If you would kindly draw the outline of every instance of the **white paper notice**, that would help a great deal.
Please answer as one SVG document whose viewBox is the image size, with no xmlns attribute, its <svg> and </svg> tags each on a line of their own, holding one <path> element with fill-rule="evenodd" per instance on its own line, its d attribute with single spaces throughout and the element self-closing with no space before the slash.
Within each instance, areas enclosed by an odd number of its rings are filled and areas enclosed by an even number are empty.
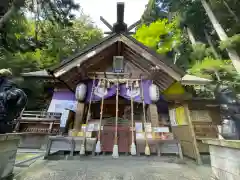
<svg viewBox="0 0 240 180">
<path fill-rule="evenodd" d="M 153 132 L 169 132 L 169 128 L 167 127 L 153 127 Z"/>
<path fill-rule="evenodd" d="M 144 139 L 144 133 L 136 133 L 136 139 Z"/>
<path fill-rule="evenodd" d="M 88 126 L 87 131 L 90 132 L 94 131 L 94 124 L 88 124 Z"/>
<path fill-rule="evenodd" d="M 170 121 L 172 126 L 177 126 L 176 119 L 176 110 L 174 109 L 170 109 L 169 111 L 169 115 Z"/>
<path fill-rule="evenodd" d="M 152 132 L 152 130 L 151 123 L 146 123 L 144 124 L 145 130 L 145 132 Z"/>
<path fill-rule="evenodd" d="M 50 104 L 49 109 L 48 107 L 48 112 L 62 113 L 64 109 L 68 108 L 69 109 L 75 111 L 76 107 L 76 103 L 77 105 L 76 101 L 68 100 L 57 100 L 53 99 Z"/>
<path fill-rule="evenodd" d="M 136 132 L 143 132 L 143 128 L 142 123 L 136 122 L 135 125 Z"/>
<path fill-rule="evenodd" d="M 67 109 L 63 110 L 60 120 L 60 127 L 65 127 L 67 119 L 69 114 L 69 110 L 65 110 Z"/>
</svg>

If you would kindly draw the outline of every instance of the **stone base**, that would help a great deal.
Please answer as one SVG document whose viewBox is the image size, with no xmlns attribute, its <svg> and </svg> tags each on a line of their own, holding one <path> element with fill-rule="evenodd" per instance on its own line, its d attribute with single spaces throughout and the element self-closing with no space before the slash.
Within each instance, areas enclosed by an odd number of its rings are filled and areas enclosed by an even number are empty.
<svg viewBox="0 0 240 180">
<path fill-rule="evenodd" d="M 215 139 L 217 140 L 210 139 L 212 140 L 204 140 L 204 144 L 205 143 L 209 144 L 209 146 L 211 162 L 212 171 L 214 175 L 217 180 L 240 180 L 240 147 L 239 149 L 240 141 L 225 140 L 221 140 Z"/>
<path fill-rule="evenodd" d="M 84 138 L 82 137 L 58 136 L 50 136 L 48 142 L 46 150 L 45 158 L 47 158 L 52 150 L 55 151 L 70 151 L 70 156 L 73 156 L 73 153 L 76 151 L 80 151 L 81 146 L 84 141 Z M 89 152 L 95 153 L 96 138 L 86 138 L 86 151 Z"/>
<path fill-rule="evenodd" d="M 225 148 L 220 146 L 211 146 L 210 144 L 210 153 L 212 170 L 217 179 L 222 180 L 240 180 L 240 149 Z"/>
<path fill-rule="evenodd" d="M 13 134 L 1 134 L 0 137 L 0 179 L 3 179 L 9 177 L 13 172 L 13 170 L 15 162 L 17 150 L 20 139 L 21 138 L 17 135 Z"/>
<path fill-rule="evenodd" d="M 19 133 L 19 134 L 21 137 L 20 141 L 19 148 L 23 148 L 36 149 L 46 149 L 46 147 L 49 135 L 48 133 Z"/>
</svg>

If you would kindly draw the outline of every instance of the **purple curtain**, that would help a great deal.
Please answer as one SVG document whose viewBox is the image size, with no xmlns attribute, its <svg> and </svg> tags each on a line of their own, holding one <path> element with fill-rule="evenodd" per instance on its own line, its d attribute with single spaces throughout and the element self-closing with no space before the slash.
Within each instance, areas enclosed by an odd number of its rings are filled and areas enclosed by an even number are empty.
<svg viewBox="0 0 240 180">
<path fill-rule="evenodd" d="M 100 88 L 97 87 L 98 81 L 97 79 L 95 82 L 95 88 L 94 92 L 92 96 L 92 101 L 100 101 L 103 95 L 104 96 L 104 100 L 105 99 L 109 98 L 115 95 L 116 93 L 116 87 L 117 86 L 113 85 L 108 89 L 102 90 L 104 89 Z M 87 84 L 87 96 L 85 101 L 88 102 L 90 101 L 91 94 L 93 83 L 93 81 L 88 81 Z"/>
<path fill-rule="evenodd" d="M 69 100 L 76 101 L 75 94 L 73 92 L 69 91 L 56 91 L 58 92 L 54 92 L 52 99 L 61 100 Z"/>
<path fill-rule="evenodd" d="M 140 102 L 142 102 L 141 97 L 141 92 L 139 88 L 135 89 L 134 88 L 132 93 L 129 88 L 126 88 L 126 84 L 121 84 L 120 87 L 120 96 L 121 96 L 126 99 L 130 100 L 131 99 L 131 95 L 133 95 L 133 100 L 136 102 L 142 103 Z M 152 83 L 152 81 L 150 80 L 144 80 L 142 81 L 142 85 L 141 87 L 141 83 L 139 83 L 140 87 L 140 89 L 143 85 L 143 90 L 144 100 L 145 104 L 151 104 L 151 100 L 149 94 L 149 87 Z"/>
<path fill-rule="evenodd" d="M 130 89 L 127 89 L 125 84 L 120 84 L 119 86 L 120 92 L 119 90 L 119 95 L 126 99 L 130 100 L 131 94 L 134 96 L 133 100 L 140 103 L 142 102 L 141 97 L 141 93 L 139 88 L 132 91 L 134 92 L 132 93 L 131 93 Z M 108 89 L 104 91 L 100 88 L 95 88 L 95 90 L 92 96 L 92 101 L 100 101 L 103 95 L 104 97 L 104 99 L 110 98 L 116 94 L 116 85 L 112 85 L 111 88 Z M 151 84 L 152 83 L 151 80 L 143 80 L 144 102 L 147 104 L 151 104 L 151 102 L 149 94 L 149 87 Z M 87 93 L 86 102 L 89 102 L 90 100 L 91 93 L 93 84 L 93 81 L 88 81 L 87 84 Z M 95 87 L 97 87 L 98 81 L 97 79 L 95 82 Z"/>
</svg>

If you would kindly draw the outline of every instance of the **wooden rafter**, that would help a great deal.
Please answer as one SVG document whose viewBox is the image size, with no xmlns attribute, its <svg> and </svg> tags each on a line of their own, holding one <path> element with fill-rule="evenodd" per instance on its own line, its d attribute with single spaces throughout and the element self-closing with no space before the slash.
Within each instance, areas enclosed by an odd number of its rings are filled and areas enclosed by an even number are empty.
<svg viewBox="0 0 240 180">
<path fill-rule="evenodd" d="M 146 73 L 150 76 L 152 75 L 151 71 L 148 70 L 150 69 L 146 68 L 148 67 L 144 65 L 144 66 L 139 64 L 139 62 L 138 62 L 132 58 L 133 57 L 125 52 L 124 54 L 125 54 L 127 58 L 128 56 L 128 61 L 129 61 L 138 68 L 142 70 L 142 71 Z M 162 82 L 157 79 L 155 79 L 156 83 L 160 86 L 161 91 L 165 89 L 166 87 L 166 85 L 162 83 Z"/>
<path fill-rule="evenodd" d="M 175 79 L 179 81 L 181 80 L 181 76 L 170 67 L 159 59 L 150 53 L 146 50 L 142 48 L 138 45 L 134 43 L 135 42 L 129 40 L 126 36 L 121 36 L 121 41 L 129 47 L 130 47 L 135 50 L 134 51 L 138 52 L 138 54 L 146 59 L 147 59 L 151 62 L 156 65 L 168 74 L 169 74 Z"/>
<path fill-rule="evenodd" d="M 130 57 L 137 60 L 136 61 L 140 63 L 141 58 L 142 59 L 145 59 L 144 64 L 146 63 L 147 65 L 147 67 L 154 67 L 154 64 L 153 64 L 148 61 L 143 57 L 139 55 L 139 54 L 135 52 L 130 48 L 126 46 L 124 46 L 124 48 L 126 51 L 127 52 L 132 53 L 130 54 L 134 54 Z M 172 80 L 172 78 L 162 70 L 160 70 L 156 73 L 161 74 L 161 77 L 163 74 L 165 78 L 163 78 L 163 81 L 167 83 L 169 80 Z M 153 70 L 149 69 L 147 70 L 151 71 Z"/>
<path fill-rule="evenodd" d="M 150 64 L 147 60 L 143 60 L 143 58 L 139 56 L 136 56 L 135 52 L 134 54 L 130 54 L 132 53 L 127 51 L 123 53 L 126 54 L 128 56 L 137 63 L 143 65 L 141 66 L 146 67 L 147 71 L 153 71 L 148 67 L 152 67 L 153 65 L 154 64 Z M 157 72 L 159 76 L 160 74 L 163 75 L 164 75 L 163 81 L 167 83 L 168 81 L 172 79 L 171 77 L 169 80 L 168 76 L 169 77 L 167 74 L 161 71 Z"/>
</svg>

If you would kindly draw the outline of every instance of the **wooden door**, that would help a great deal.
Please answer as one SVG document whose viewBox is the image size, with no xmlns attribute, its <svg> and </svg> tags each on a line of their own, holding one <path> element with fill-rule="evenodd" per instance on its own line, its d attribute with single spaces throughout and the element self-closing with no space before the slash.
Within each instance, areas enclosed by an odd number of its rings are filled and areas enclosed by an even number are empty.
<svg viewBox="0 0 240 180">
<path fill-rule="evenodd" d="M 114 131 L 109 129 L 102 131 L 101 141 L 102 145 L 102 151 L 105 152 L 112 152 L 114 143 Z"/>
<path fill-rule="evenodd" d="M 130 141 L 129 135 L 130 137 L 130 132 L 128 128 L 126 128 L 126 129 L 118 131 L 118 142 L 119 152 L 129 152 L 130 147 L 129 144 L 130 146 L 129 139 Z"/>
</svg>

